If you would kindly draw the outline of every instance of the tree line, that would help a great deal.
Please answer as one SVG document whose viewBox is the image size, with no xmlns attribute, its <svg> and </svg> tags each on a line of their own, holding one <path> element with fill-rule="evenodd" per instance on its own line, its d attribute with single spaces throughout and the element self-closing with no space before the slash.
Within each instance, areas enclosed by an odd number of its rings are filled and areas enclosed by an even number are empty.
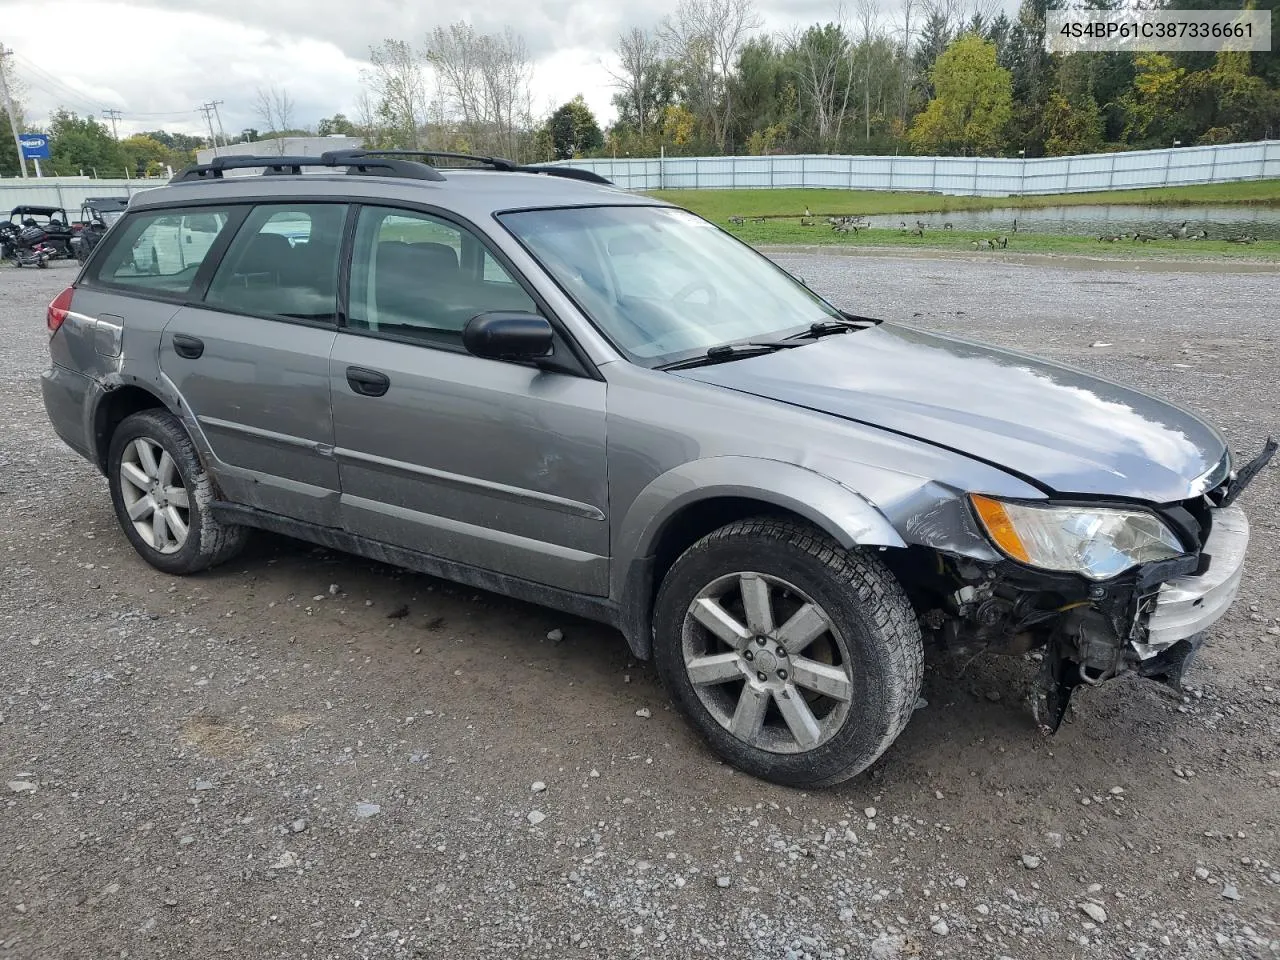
<svg viewBox="0 0 1280 960">
<path fill-rule="evenodd" d="M 388 39 L 371 49 L 351 118 L 339 112 L 318 122 L 314 133 L 358 136 L 369 147 L 441 150 L 501 156 L 525 162 L 575 157 L 811 153 L 1043 156 L 1280 138 L 1280 52 L 1049 54 L 1044 43 L 1046 16 L 1066 0 L 1024 0 L 1014 17 L 998 11 L 998 0 L 898 0 L 891 11 L 870 0 L 837 7 L 831 20 L 768 34 L 751 0 L 682 0 L 673 14 L 650 26 L 633 28 L 618 37 L 611 60 L 616 122 L 603 131 L 581 96 L 539 116 L 533 103 L 534 65 L 523 38 L 511 29 L 485 34 L 462 22 L 435 29 L 418 41 Z M 119 140 L 97 119 L 58 109 L 48 125 L 53 151 L 49 172 L 147 176 L 191 161 L 200 138 L 157 130 Z M 312 133 L 296 123 L 292 97 L 275 84 L 258 90 L 254 107 L 260 126 L 239 132 L 239 141 Z M 1239 9 L 1239 0 L 1146 0 L 1162 9 Z M 10 139 L 0 140 L 0 174 L 16 173 L 16 152 Z M 1076 0 L 1089 10 L 1121 9 L 1124 0 Z M 1275 20 L 1275 0 L 1245 0 L 1246 7 L 1268 9 Z"/>
</svg>

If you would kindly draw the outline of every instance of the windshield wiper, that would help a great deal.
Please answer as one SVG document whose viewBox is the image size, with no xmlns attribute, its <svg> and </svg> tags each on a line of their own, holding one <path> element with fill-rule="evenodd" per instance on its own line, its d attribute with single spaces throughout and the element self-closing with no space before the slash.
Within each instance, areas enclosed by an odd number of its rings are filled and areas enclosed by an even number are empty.
<svg viewBox="0 0 1280 960">
<path fill-rule="evenodd" d="M 737 344 L 725 344 L 712 347 L 702 355 L 658 365 L 655 369 L 666 371 L 710 365 L 774 352 L 803 345 L 801 343 L 786 340 L 767 342 L 749 342 Z"/>
<path fill-rule="evenodd" d="M 863 324 L 850 320 L 836 320 L 832 319 L 813 322 L 807 330 L 788 336 L 786 340 L 799 340 L 814 339 L 834 334 L 841 334 L 865 328 Z"/>
</svg>

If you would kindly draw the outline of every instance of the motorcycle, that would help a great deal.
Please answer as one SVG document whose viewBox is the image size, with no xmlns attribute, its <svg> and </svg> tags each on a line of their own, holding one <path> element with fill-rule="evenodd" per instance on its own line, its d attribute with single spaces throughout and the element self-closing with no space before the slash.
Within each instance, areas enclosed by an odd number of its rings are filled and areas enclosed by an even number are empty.
<svg viewBox="0 0 1280 960">
<path fill-rule="evenodd" d="M 16 267 L 34 266 L 43 269 L 48 267 L 49 261 L 57 255 L 57 251 L 48 245 L 48 233 L 38 226 L 25 226 L 17 228 L 10 224 L 0 223 L 0 245 L 6 258 Z"/>
</svg>

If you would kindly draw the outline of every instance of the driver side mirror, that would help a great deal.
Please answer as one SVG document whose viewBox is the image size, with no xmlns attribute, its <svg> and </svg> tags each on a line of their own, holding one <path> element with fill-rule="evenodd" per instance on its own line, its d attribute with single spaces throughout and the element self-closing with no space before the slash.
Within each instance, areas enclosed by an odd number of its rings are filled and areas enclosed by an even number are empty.
<svg viewBox="0 0 1280 960">
<path fill-rule="evenodd" d="M 525 312 L 490 312 L 475 316 L 468 321 L 462 332 L 463 347 L 474 356 L 488 359 L 526 361 L 549 357 L 553 347 L 553 327 L 543 316 Z"/>
</svg>

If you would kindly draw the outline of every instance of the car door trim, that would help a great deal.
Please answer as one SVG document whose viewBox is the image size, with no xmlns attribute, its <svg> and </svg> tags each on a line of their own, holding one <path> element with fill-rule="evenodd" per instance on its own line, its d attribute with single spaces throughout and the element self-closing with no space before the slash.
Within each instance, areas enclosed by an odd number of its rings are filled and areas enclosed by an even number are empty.
<svg viewBox="0 0 1280 960">
<path fill-rule="evenodd" d="M 329 444 L 244 424 L 205 415 L 198 415 L 196 419 L 201 425 L 231 432 L 238 433 L 269 441 L 313 451 L 322 456 L 332 457 L 332 448 Z"/>
<path fill-rule="evenodd" d="M 374 466 L 422 477 L 461 489 L 480 492 L 516 502 L 529 504 L 569 515 L 597 521 L 606 521 L 606 515 L 598 508 L 590 504 L 537 491 L 473 477 L 465 476 L 416 464 L 336 446 L 332 452 L 340 463 L 344 461 Z"/>
</svg>

